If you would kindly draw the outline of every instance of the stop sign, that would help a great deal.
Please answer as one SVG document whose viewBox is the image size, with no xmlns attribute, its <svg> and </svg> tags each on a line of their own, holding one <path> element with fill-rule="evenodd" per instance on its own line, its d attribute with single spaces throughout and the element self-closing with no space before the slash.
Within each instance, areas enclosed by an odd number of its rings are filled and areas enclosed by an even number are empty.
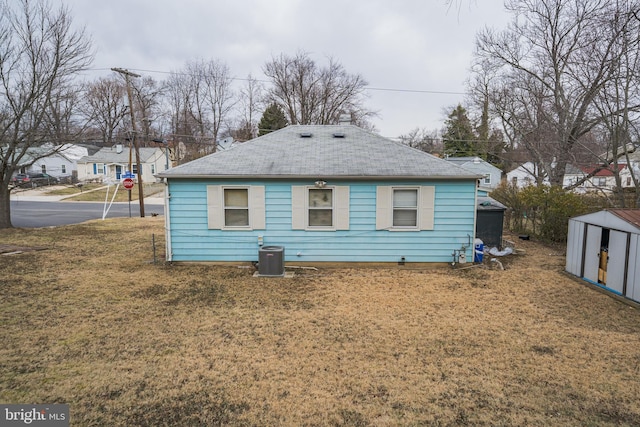
<svg viewBox="0 0 640 427">
<path fill-rule="evenodd" d="M 125 189 L 130 190 L 134 187 L 134 180 L 131 178 L 125 178 L 122 180 L 122 184 Z"/>
</svg>

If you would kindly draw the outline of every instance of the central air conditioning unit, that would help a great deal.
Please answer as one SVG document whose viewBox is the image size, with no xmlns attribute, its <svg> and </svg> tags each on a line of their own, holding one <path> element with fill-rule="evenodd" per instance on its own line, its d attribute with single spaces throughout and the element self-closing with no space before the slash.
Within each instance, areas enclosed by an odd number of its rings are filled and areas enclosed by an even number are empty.
<svg viewBox="0 0 640 427">
<path fill-rule="evenodd" d="M 284 247 L 278 246 L 264 246 L 259 249 L 258 270 L 258 274 L 261 276 L 283 277 L 285 275 L 284 258 Z"/>
</svg>

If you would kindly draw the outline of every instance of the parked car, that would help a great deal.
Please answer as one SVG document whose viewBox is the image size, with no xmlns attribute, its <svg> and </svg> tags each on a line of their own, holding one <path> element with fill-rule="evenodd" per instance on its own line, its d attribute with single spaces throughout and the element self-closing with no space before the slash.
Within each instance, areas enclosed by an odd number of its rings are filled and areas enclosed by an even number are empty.
<svg viewBox="0 0 640 427">
<path fill-rule="evenodd" d="M 12 185 L 19 187 L 34 187 L 50 185 L 54 185 L 59 183 L 59 178 L 43 173 L 33 173 L 31 174 L 18 174 L 13 177 L 11 181 Z"/>
<path fill-rule="evenodd" d="M 11 185 L 18 187 L 27 186 L 30 184 L 30 177 L 26 174 L 17 174 L 11 178 Z"/>
<path fill-rule="evenodd" d="M 36 173 L 34 174 L 27 174 L 32 187 L 42 186 L 49 185 L 54 185 L 59 183 L 59 178 L 49 175 L 45 173 Z"/>
</svg>

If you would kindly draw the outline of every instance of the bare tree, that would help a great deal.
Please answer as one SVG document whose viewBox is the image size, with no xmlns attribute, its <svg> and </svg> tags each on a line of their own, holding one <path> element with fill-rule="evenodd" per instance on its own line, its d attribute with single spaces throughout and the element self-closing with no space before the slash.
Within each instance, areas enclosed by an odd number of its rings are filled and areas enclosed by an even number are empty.
<svg viewBox="0 0 640 427">
<path fill-rule="evenodd" d="M 145 146 L 152 140 L 154 136 L 160 133 L 154 125 L 159 119 L 161 115 L 160 108 L 160 100 L 162 93 L 162 86 L 151 77 L 142 77 L 144 78 L 132 80 L 132 88 L 135 105 L 134 106 L 137 116 L 137 128 L 141 138 L 141 145 Z"/>
<path fill-rule="evenodd" d="M 258 136 L 258 125 L 264 106 L 264 85 L 250 75 L 245 79 L 245 84 L 241 87 L 237 104 L 239 112 L 239 122 L 234 132 L 234 138 L 242 141 L 246 141 L 254 138 Z"/>
<path fill-rule="evenodd" d="M 103 77 L 87 84 L 84 93 L 84 102 L 81 111 L 87 122 L 90 127 L 98 132 L 102 143 L 105 144 L 110 144 L 114 142 L 117 129 L 120 127 L 127 114 L 126 88 L 122 79 L 114 75 L 110 77 Z"/>
<path fill-rule="evenodd" d="M 229 118 L 230 113 L 233 108 L 235 103 L 234 94 L 231 88 L 231 77 L 229 67 L 221 61 L 211 60 L 202 64 L 204 71 L 204 91 L 203 96 L 209 119 L 210 127 L 209 131 L 213 142 L 211 146 L 211 151 L 216 151 L 217 142 L 221 131 L 222 126 Z"/>
<path fill-rule="evenodd" d="M 637 40 L 636 27 L 629 24 L 635 19 L 633 13 L 619 13 L 619 3 L 604 0 L 507 0 L 506 7 L 517 17 L 505 31 L 500 33 L 487 29 L 477 36 L 477 57 L 490 63 L 498 77 L 492 89 L 494 107 L 502 119 L 506 135 L 517 144 L 523 144 L 554 185 L 562 185 L 565 167 L 570 160 L 572 151 L 582 138 L 604 120 L 603 114 L 595 107 L 595 102 L 613 76 L 618 65 L 617 56 L 621 53 L 616 48 L 619 38 L 632 31 Z M 609 18 L 616 14 L 621 21 L 619 25 L 611 25 Z M 638 7 L 631 2 L 633 11 Z"/>
<path fill-rule="evenodd" d="M 273 58 L 262 67 L 265 74 L 271 81 L 272 86 L 269 92 L 270 101 L 275 102 L 282 108 L 291 124 L 335 124 L 339 122 L 340 114 L 349 113 L 354 121 L 363 123 L 375 113 L 364 106 L 365 90 L 367 83 L 361 75 L 348 73 L 335 59 L 329 57 L 329 64 L 322 69 L 304 52 L 299 52 L 292 57 L 283 54 Z"/>
<path fill-rule="evenodd" d="M 67 85 L 72 77 L 90 65 L 92 59 L 91 44 L 83 30 L 73 30 L 69 10 L 63 7 L 54 10 L 47 1 L 21 0 L 0 0 L 0 209 L 0 228 L 11 227 L 9 186 L 11 177 L 22 164 L 33 147 L 41 146 L 54 138 L 46 120 L 56 95 L 56 89 Z M 51 154 L 42 152 L 37 157 L 30 156 L 32 162 Z"/>
<path fill-rule="evenodd" d="M 443 156 L 444 148 L 442 143 L 442 139 L 438 136 L 438 130 L 430 131 L 419 128 L 415 128 L 407 134 L 399 137 L 400 141 L 404 144 L 422 151 L 439 156 Z"/>
<path fill-rule="evenodd" d="M 626 1 L 618 2 L 617 13 L 609 17 L 608 24 L 613 27 L 626 26 L 626 31 L 622 31 L 612 48 L 615 53 L 616 65 L 611 77 L 606 83 L 602 91 L 596 99 L 596 106 L 603 119 L 600 127 L 606 136 L 607 144 L 607 158 L 602 159 L 600 165 L 609 167 L 614 174 L 616 185 L 614 193 L 617 206 L 626 207 L 627 202 L 624 191 L 619 160 L 624 157 L 635 189 L 635 201 L 631 206 L 640 207 L 640 177 L 635 172 L 632 163 L 629 158 L 629 153 L 634 150 L 633 138 L 635 134 L 637 142 L 637 125 L 640 118 L 636 107 L 640 104 L 640 88 L 638 80 L 640 76 L 640 40 L 638 40 L 640 20 L 636 19 L 627 20 L 625 16 L 636 12 Z"/>
<path fill-rule="evenodd" d="M 174 124 L 174 135 L 185 142 L 192 148 L 186 159 L 193 158 L 215 151 L 217 140 L 224 123 L 228 120 L 235 101 L 231 86 L 232 80 L 228 66 L 220 61 L 213 60 L 207 61 L 199 60 L 188 62 L 183 70 L 172 73 L 167 82 L 167 91 L 170 101 Z"/>
</svg>

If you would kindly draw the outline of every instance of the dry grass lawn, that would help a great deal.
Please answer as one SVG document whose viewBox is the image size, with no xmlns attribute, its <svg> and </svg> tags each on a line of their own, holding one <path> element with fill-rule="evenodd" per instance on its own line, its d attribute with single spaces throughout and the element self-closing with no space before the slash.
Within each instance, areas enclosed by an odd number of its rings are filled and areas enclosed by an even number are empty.
<svg viewBox="0 0 640 427">
<path fill-rule="evenodd" d="M 298 272 L 293 279 L 254 278 L 250 269 L 204 265 L 152 263 L 152 233 L 157 237 L 159 260 L 164 255 L 163 218 L 125 218 L 57 228 L 0 231 L 0 244 L 45 249 L 0 257 L 0 403 L 69 403 L 73 425 L 117 426 L 195 425 L 266 426 L 415 426 L 430 425 L 547 426 L 640 425 L 640 312 L 563 274 L 563 252 L 532 242 L 517 242 L 527 252 L 505 261 L 505 271 L 480 267 L 465 269 L 345 268 Z"/>
</svg>

